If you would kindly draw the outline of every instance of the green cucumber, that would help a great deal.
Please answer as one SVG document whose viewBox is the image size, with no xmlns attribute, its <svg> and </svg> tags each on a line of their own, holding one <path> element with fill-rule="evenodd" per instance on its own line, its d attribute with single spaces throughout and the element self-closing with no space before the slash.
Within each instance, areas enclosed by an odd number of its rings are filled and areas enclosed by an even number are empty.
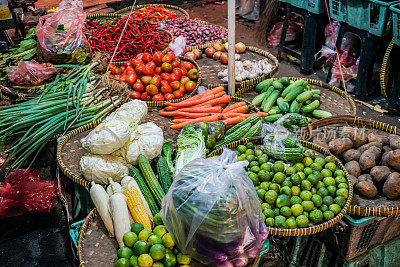
<svg viewBox="0 0 400 267">
<path fill-rule="evenodd" d="M 284 115 L 282 114 L 277 114 L 273 115 L 269 115 L 265 117 L 264 116 L 264 121 L 267 122 L 274 122 L 281 118 Z"/>
<path fill-rule="evenodd" d="M 241 127 L 249 123 L 252 125 L 256 123 L 257 121 L 261 119 L 261 115 L 254 115 L 252 116 L 251 116 L 239 123 L 232 127 L 226 131 L 225 136 L 229 135 L 234 132 Z"/>
<path fill-rule="evenodd" d="M 268 113 L 271 115 L 282 113 L 282 112 L 278 106 L 275 106 L 271 108 Z"/>
<path fill-rule="evenodd" d="M 269 111 L 275 103 L 280 94 L 281 93 L 277 90 L 274 90 L 271 95 L 266 99 L 265 103 L 263 103 L 262 107 L 261 107 L 264 112 L 269 112 Z"/>
<path fill-rule="evenodd" d="M 285 100 L 281 97 L 280 96 L 277 100 L 277 104 L 281 111 L 285 113 L 289 112 L 289 108 L 290 108 L 288 103 L 284 101 Z"/>
<path fill-rule="evenodd" d="M 254 90 L 259 93 L 265 88 L 267 88 L 272 84 L 274 80 L 271 78 L 272 79 L 267 79 L 263 81 L 256 85 L 255 89 Z"/>
<path fill-rule="evenodd" d="M 296 97 L 296 101 L 299 102 L 304 102 L 311 98 L 312 96 L 312 92 L 310 91 L 306 91 L 302 93 L 301 93 Z"/>
<path fill-rule="evenodd" d="M 300 87 L 297 87 L 289 92 L 284 98 L 285 101 L 288 102 L 292 101 L 294 99 L 304 91 L 303 87 L 299 86 Z"/>
<path fill-rule="evenodd" d="M 297 87 L 302 86 L 305 82 L 304 80 L 300 79 L 298 80 L 297 80 L 290 84 L 283 90 L 281 95 L 283 96 L 281 97 L 285 97 L 291 90 L 296 88 Z"/>
<path fill-rule="evenodd" d="M 267 94 L 267 92 L 263 92 L 265 93 L 262 93 L 258 95 L 252 100 L 252 104 L 258 106 L 262 104 L 260 103 L 262 103 L 264 99 Z"/>
<path fill-rule="evenodd" d="M 290 113 L 299 113 L 300 111 L 300 109 L 302 105 L 302 103 L 300 103 L 295 100 L 291 103 L 290 108 Z"/>
<path fill-rule="evenodd" d="M 321 119 L 329 117 L 333 116 L 332 115 L 330 112 L 322 110 L 318 110 L 316 109 L 311 112 L 311 115 L 316 118 Z"/>
<path fill-rule="evenodd" d="M 281 91 L 284 87 L 282 83 L 277 80 L 273 82 L 272 85 L 275 89 Z"/>
<path fill-rule="evenodd" d="M 258 136 L 261 132 L 262 128 L 262 124 L 261 120 L 259 121 L 255 124 L 244 134 L 243 138 L 253 137 L 254 136 Z"/>
<path fill-rule="evenodd" d="M 304 113 L 309 113 L 318 108 L 320 104 L 319 100 L 314 100 L 313 102 L 301 108 L 301 112 Z"/>
</svg>

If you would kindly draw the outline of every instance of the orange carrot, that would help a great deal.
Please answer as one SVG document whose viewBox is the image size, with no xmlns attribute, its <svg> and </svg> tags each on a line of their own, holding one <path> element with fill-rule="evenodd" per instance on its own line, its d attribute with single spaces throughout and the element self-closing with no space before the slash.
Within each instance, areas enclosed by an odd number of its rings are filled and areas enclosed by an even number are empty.
<svg viewBox="0 0 400 267">
<path fill-rule="evenodd" d="M 224 93 L 226 92 L 219 92 L 215 94 L 214 94 L 216 98 L 220 97 L 226 94 Z"/>
<path fill-rule="evenodd" d="M 174 124 L 176 124 L 188 121 L 188 120 L 192 120 L 189 118 L 187 119 L 174 119 L 172 120 Z"/>
<path fill-rule="evenodd" d="M 173 111 L 166 111 L 160 110 L 159 113 L 160 115 L 165 116 L 184 116 L 192 118 L 197 118 L 214 115 L 216 113 L 193 113 L 189 112 Z"/>
<path fill-rule="evenodd" d="M 164 109 L 167 111 L 172 111 L 182 109 L 177 107 L 172 106 L 168 106 Z M 195 106 L 190 106 L 191 108 L 198 107 L 212 107 L 212 105 L 210 104 L 205 104 L 201 103 L 203 104 L 193 105 Z"/>
<path fill-rule="evenodd" d="M 227 125 L 230 125 L 239 123 L 245 119 L 241 116 L 235 116 L 237 117 L 229 118 L 228 118 L 222 121 Z"/>
<path fill-rule="evenodd" d="M 202 97 L 202 98 L 189 101 L 180 102 L 176 103 L 172 103 L 168 102 L 166 103 L 170 103 L 169 105 L 176 107 L 186 107 L 196 105 L 203 103 L 204 103 L 215 98 L 214 95 L 208 95 L 204 97 Z"/>
<path fill-rule="evenodd" d="M 238 102 L 225 108 L 223 111 L 223 113 L 228 112 L 230 110 L 232 110 L 238 107 L 245 106 L 246 104 L 246 102 L 242 101 L 240 102 Z"/>
<path fill-rule="evenodd" d="M 222 109 L 221 107 L 188 107 L 184 108 L 181 108 L 175 111 L 182 112 L 199 113 L 220 113 Z"/>
<path fill-rule="evenodd" d="M 204 117 L 195 119 L 180 123 L 171 125 L 171 128 L 174 129 L 180 129 L 184 126 L 191 124 L 192 123 L 205 121 L 203 122 L 209 122 L 218 121 L 219 118 L 218 115 L 211 115 L 213 116 Z"/>
<path fill-rule="evenodd" d="M 218 104 L 222 104 L 229 103 L 231 100 L 231 96 L 229 95 L 225 95 L 221 97 L 215 99 L 209 100 L 203 104 L 211 104 L 213 106 Z"/>
<path fill-rule="evenodd" d="M 238 113 L 233 113 L 227 112 L 229 113 L 221 113 L 223 119 L 232 118 L 239 116 L 243 116 L 248 114 Z"/>
<path fill-rule="evenodd" d="M 210 93 L 215 94 L 219 92 L 224 92 L 224 88 L 221 86 L 217 87 L 216 87 L 210 90 L 208 90 Z"/>
<path fill-rule="evenodd" d="M 242 107 L 238 107 L 234 109 L 232 109 L 227 112 L 224 113 L 244 113 L 248 112 L 249 109 L 248 106 L 240 106 Z"/>
</svg>

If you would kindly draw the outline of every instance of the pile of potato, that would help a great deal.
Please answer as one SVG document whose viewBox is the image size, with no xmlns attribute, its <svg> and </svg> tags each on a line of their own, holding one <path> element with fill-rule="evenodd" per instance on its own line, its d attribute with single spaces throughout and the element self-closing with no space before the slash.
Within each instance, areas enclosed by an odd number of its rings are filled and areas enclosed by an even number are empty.
<svg viewBox="0 0 400 267">
<path fill-rule="evenodd" d="M 385 134 L 377 134 L 376 131 L 363 129 L 351 127 L 342 127 L 342 137 L 329 140 L 313 139 L 315 143 L 326 148 L 343 160 L 346 169 L 350 175 L 351 180 L 357 193 L 368 198 L 373 198 L 379 195 L 383 195 L 390 199 L 396 199 L 400 197 L 400 136 Z"/>
</svg>

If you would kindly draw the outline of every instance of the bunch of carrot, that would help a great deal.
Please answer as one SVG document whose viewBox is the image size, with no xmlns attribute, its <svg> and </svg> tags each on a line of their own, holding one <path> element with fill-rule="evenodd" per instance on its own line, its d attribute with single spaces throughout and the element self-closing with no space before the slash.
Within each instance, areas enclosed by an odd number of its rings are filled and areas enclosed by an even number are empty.
<svg viewBox="0 0 400 267">
<path fill-rule="evenodd" d="M 179 103 L 172 103 L 168 102 L 166 103 L 167 107 L 159 111 L 159 114 L 163 116 L 169 116 L 174 117 L 173 122 L 172 129 L 180 129 L 184 126 L 197 122 L 212 122 L 222 120 L 228 128 L 242 121 L 248 117 L 257 114 L 267 117 L 268 113 L 262 112 L 248 114 L 250 107 L 243 101 L 228 105 L 231 101 L 231 96 L 225 94 L 223 87 L 217 87 L 209 90 L 206 90 L 202 93 L 189 98 Z"/>
</svg>

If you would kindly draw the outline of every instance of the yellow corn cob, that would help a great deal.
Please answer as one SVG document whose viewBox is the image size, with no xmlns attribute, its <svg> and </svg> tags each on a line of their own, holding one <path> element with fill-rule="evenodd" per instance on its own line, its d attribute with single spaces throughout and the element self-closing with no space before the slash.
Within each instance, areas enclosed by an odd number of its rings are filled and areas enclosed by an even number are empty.
<svg viewBox="0 0 400 267">
<path fill-rule="evenodd" d="M 135 187 L 132 187 L 124 192 L 124 194 L 127 198 L 127 200 L 126 201 L 132 216 L 135 222 L 141 223 L 144 227 L 146 229 L 151 230 L 151 222 L 147 214 L 146 213 L 143 203 L 139 194 L 139 193 Z"/>
</svg>

